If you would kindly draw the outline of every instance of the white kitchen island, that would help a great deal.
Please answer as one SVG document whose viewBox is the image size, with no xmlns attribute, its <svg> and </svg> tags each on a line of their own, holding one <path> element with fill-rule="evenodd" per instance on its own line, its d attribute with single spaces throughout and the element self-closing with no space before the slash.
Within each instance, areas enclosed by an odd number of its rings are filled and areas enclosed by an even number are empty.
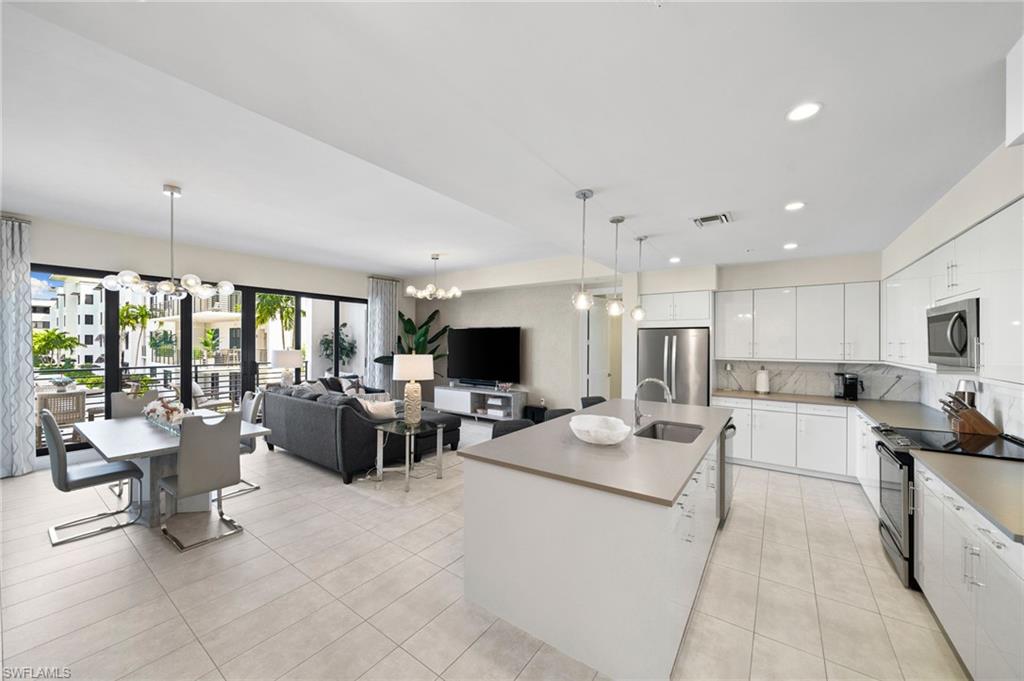
<svg viewBox="0 0 1024 681">
<path fill-rule="evenodd" d="M 467 599 L 614 679 L 668 679 L 718 527 L 717 491 L 718 439 L 732 412 L 725 409 L 641 402 L 645 422 L 661 421 L 702 426 L 703 431 L 689 444 L 631 436 L 618 446 L 604 447 L 579 442 L 570 430 L 567 416 L 464 449 L 465 589 Z M 633 422 L 633 402 L 615 399 L 585 410 Z"/>
</svg>

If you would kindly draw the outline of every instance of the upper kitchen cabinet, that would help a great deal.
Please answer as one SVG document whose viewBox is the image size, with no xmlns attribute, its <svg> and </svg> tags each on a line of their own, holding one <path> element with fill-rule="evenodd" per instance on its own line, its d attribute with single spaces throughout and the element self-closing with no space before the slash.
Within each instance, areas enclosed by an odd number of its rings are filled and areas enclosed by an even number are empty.
<svg viewBox="0 0 1024 681">
<path fill-rule="evenodd" d="M 1020 383 L 1024 382 L 1024 287 L 1024 201 L 1019 201 L 987 220 L 957 240 L 958 244 L 974 232 L 970 243 L 977 243 L 982 252 L 985 270 L 978 275 L 979 289 L 973 295 L 979 296 L 979 375 L 986 378 Z"/>
<path fill-rule="evenodd" d="M 918 261 L 885 281 L 884 294 L 886 298 L 886 337 L 883 350 L 885 360 L 902 364 L 924 367 L 927 363 L 926 311 L 931 303 L 931 276 L 934 271 L 934 263 L 925 259 Z"/>
<path fill-rule="evenodd" d="M 645 320 L 656 321 L 671 320 L 673 315 L 673 294 L 669 293 L 663 293 L 661 294 L 644 294 L 642 297 L 642 303 L 645 313 Z"/>
<path fill-rule="evenodd" d="M 698 322 L 705 323 L 710 317 L 710 291 L 690 291 L 686 292 L 651 294 L 642 295 L 643 306 L 646 312 L 646 321 L 667 321 Z"/>
<path fill-rule="evenodd" d="M 819 286 L 805 286 L 797 287 L 796 306 L 796 357 L 800 359 L 841 361 L 844 357 L 847 346 L 844 337 L 844 284 Z M 875 312 L 877 337 L 877 308 Z"/>
<path fill-rule="evenodd" d="M 748 290 L 718 292 L 715 297 L 715 348 L 716 356 L 722 358 L 749 358 L 753 356 L 753 292 Z"/>
<path fill-rule="evenodd" d="M 879 361 L 879 324 L 880 320 L 879 305 L 879 282 L 847 283 L 844 288 L 844 360 L 849 361 L 866 362 Z"/>
<path fill-rule="evenodd" d="M 753 357 L 761 359 L 796 359 L 796 286 L 786 288 L 756 289 L 753 295 L 754 322 Z"/>
</svg>

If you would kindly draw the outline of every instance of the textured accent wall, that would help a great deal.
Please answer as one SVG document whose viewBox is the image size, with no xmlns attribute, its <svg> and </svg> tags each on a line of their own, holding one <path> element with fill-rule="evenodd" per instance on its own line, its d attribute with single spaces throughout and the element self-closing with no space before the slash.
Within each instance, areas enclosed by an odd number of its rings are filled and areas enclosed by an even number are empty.
<svg viewBox="0 0 1024 681">
<path fill-rule="evenodd" d="M 521 387 L 529 392 L 529 403 L 538 404 L 543 397 L 548 407 L 579 408 L 579 316 L 570 305 L 573 285 L 548 286 L 513 288 L 465 293 L 460 299 L 445 301 L 416 301 L 416 319 L 422 322 L 435 308 L 441 311 L 440 318 L 431 329 L 447 324 L 455 328 L 497 326 L 518 326 L 522 328 L 521 347 Z M 423 389 L 425 401 L 433 401 L 433 382 L 426 382 Z M 435 371 L 446 377 L 447 365 L 445 360 L 436 361 Z M 445 384 L 447 378 L 437 378 Z"/>
</svg>

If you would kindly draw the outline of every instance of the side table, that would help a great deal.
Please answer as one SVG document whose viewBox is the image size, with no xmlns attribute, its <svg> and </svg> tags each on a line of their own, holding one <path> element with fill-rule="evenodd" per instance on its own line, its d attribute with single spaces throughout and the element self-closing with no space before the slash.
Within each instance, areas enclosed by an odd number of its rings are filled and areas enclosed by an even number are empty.
<svg viewBox="0 0 1024 681">
<path fill-rule="evenodd" d="M 410 466 L 415 453 L 415 439 L 417 435 L 436 431 L 437 473 L 438 480 L 443 477 L 442 453 L 443 449 L 443 425 L 421 421 L 416 424 L 409 424 L 402 420 L 397 420 L 374 425 L 377 432 L 376 477 L 378 482 L 382 481 L 384 471 L 405 471 L 405 492 L 410 490 Z M 383 467 L 384 454 L 384 443 L 386 435 L 396 435 L 405 438 L 405 461 L 404 466 Z"/>
</svg>

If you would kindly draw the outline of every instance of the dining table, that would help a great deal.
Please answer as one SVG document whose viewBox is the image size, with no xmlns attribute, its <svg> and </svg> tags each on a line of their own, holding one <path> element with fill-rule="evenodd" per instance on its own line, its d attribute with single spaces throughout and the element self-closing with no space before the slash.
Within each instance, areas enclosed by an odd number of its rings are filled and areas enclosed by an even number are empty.
<svg viewBox="0 0 1024 681">
<path fill-rule="evenodd" d="M 160 525 L 159 491 L 158 482 L 161 478 L 175 475 L 180 436 L 177 432 L 153 423 L 143 415 L 132 417 L 74 423 L 74 429 L 79 436 L 90 444 L 104 460 L 109 462 L 131 460 L 142 469 L 141 494 L 142 513 L 139 521 L 153 528 Z M 168 495 L 165 508 L 166 513 L 207 511 L 210 507 L 211 494 L 202 494 L 180 499 Z M 270 434 L 271 430 L 260 424 L 250 423 L 242 420 L 239 441 Z M 211 410 L 197 409 L 189 414 L 203 417 L 204 421 L 214 422 L 225 414 Z"/>
</svg>

